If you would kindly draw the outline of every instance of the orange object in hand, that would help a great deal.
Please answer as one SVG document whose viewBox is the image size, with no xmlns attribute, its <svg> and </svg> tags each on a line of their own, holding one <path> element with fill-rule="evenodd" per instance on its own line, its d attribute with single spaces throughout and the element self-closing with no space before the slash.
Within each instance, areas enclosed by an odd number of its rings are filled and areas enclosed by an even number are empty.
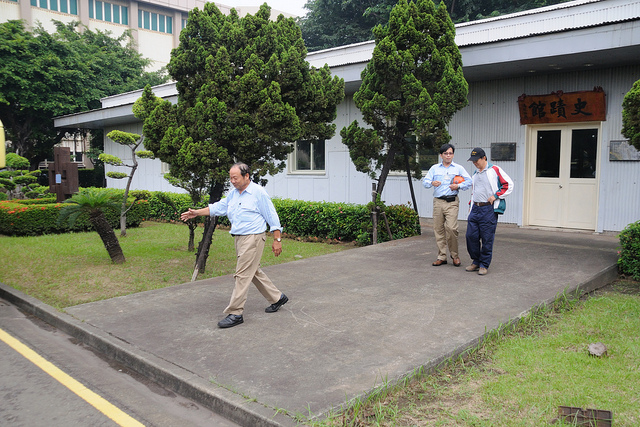
<svg viewBox="0 0 640 427">
<path fill-rule="evenodd" d="M 460 184 L 465 181 L 464 177 L 460 175 L 457 175 L 453 178 L 452 183 L 456 184 Z"/>
</svg>

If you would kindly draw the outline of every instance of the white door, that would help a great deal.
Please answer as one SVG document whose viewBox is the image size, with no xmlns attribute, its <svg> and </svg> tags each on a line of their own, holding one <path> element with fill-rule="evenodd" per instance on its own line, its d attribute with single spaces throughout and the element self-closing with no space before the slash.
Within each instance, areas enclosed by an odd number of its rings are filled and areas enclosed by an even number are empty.
<svg viewBox="0 0 640 427">
<path fill-rule="evenodd" d="M 529 187 L 529 225 L 595 230 L 597 210 L 598 180 L 599 126 L 593 125 L 573 125 L 533 128 L 529 135 Z"/>
</svg>

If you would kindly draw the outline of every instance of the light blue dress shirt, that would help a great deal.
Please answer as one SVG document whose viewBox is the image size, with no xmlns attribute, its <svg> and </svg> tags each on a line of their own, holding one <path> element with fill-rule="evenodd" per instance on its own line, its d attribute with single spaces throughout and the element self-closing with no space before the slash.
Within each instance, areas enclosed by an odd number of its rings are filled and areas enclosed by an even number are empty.
<svg viewBox="0 0 640 427">
<path fill-rule="evenodd" d="M 422 183 L 425 188 L 432 188 L 432 181 L 440 181 L 442 182 L 440 186 L 434 188 L 434 197 L 453 196 L 458 194 L 458 191 L 452 190 L 448 187 L 452 182 L 453 178 L 457 175 L 464 177 L 464 181 L 459 186 L 459 190 L 468 190 L 472 185 L 472 178 L 463 166 L 452 162 L 448 167 L 444 167 L 443 163 L 441 162 L 432 166 L 425 177 L 423 178 Z"/>
<path fill-rule="evenodd" d="M 247 188 L 241 193 L 234 187 L 226 197 L 209 206 L 210 216 L 227 216 L 232 224 L 230 234 L 237 235 L 242 235 L 259 234 L 265 232 L 268 223 L 271 231 L 278 230 L 282 230 L 278 216 L 272 201 L 264 188 L 253 182 L 250 182 Z"/>
</svg>

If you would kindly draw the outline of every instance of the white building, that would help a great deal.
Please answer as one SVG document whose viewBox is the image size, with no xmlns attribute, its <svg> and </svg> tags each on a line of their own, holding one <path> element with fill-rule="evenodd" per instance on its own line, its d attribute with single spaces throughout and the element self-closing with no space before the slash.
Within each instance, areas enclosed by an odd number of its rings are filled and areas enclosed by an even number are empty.
<svg viewBox="0 0 640 427">
<path fill-rule="evenodd" d="M 640 154 L 626 143 L 621 133 L 621 104 L 624 96 L 640 76 L 640 0 L 579 0 L 549 7 L 456 25 L 456 41 L 462 54 L 464 74 L 469 84 L 469 105 L 456 114 L 450 125 L 451 142 L 456 146 L 456 162 L 464 164 L 471 173 L 473 165 L 466 161 L 473 147 L 483 147 L 493 162 L 502 166 L 515 181 L 515 189 L 507 201 L 507 210 L 499 221 L 524 226 L 539 226 L 602 231 L 621 231 L 627 224 L 640 220 Z M 311 65 L 321 66 L 327 62 L 334 74 L 345 79 L 347 96 L 338 108 L 336 136 L 315 146 L 299 145 L 289 159 L 286 171 L 269 178 L 267 189 L 272 196 L 304 200 L 359 203 L 367 203 L 371 196 L 371 180 L 364 174 L 356 172 L 338 131 L 362 116 L 353 103 L 353 94 L 360 85 L 360 74 L 373 53 L 374 41 L 309 53 L 307 59 Z M 131 105 L 142 93 L 138 91 L 102 99 L 102 109 L 56 118 L 56 127 L 104 128 L 106 133 L 113 129 L 141 133 L 141 124 L 132 116 Z M 161 177 L 166 170 L 159 161 L 145 160 L 134 178 L 133 188 L 176 191 Z M 406 174 L 398 173 L 389 177 L 382 197 L 387 204 L 406 204 L 411 200 Z M 432 191 L 422 188 L 419 181 L 413 180 L 420 216 L 430 217 L 432 213 Z M 176 101 L 177 93 L 173 83 L 155 88 L 156 95 Z M 104 150 L 125 159 L 125 151 L 107 139 Z M 461 204 L 469 201 L 469 192 L 461 192 Z M 116 187 L 124 184 L 110 179 L 107 185 Z M 466 219 L 467 211 L 461 208 L 460 219 Z"/>
<path fill-rule="evenodd" d="M 54 20 L 66 23 L 77 21 L 90 30 L 110 31 L 113 37 L 121 36 L 125 30 L 131 30 L 132 35 L 142 56 L 153 61 L 149 71 L 155 71 L 167 65 L 170 59 L 170 51 L 179 45 L 179 33 L 186 24 L 189 11 L 196 7 L 202 10 L 207 1 L 201 0 L 111 0 L 107 1 L 93 0 L 0 0 L 0 22 L 23 19 L 30 28 L 40 23 L 46 31 L 55 32 Z M 233 6 L 240 16 L 254 14 L 259 8 L 251 6 Z M 221 13 L 228 14 L 233 7 L 215 3 Z M 273 18 L 282 13 L 286 18 L 293 15 L 272 9 Z"/>
</svg>

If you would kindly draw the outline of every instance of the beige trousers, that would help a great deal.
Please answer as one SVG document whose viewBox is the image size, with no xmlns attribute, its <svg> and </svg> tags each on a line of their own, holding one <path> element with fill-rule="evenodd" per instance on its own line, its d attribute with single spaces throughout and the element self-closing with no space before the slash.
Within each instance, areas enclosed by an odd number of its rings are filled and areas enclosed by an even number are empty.
<svg viewBox="0 0 640 427">
<path fill-rule="evenodd" d="M 272 304 L 276 302 L 280 299 L 281 293 L 275 286 L 264 272 L 260 268 L 260 261 L 264 248 L 266 240 L 265 232 L 260 234 L 252 235 L 235 236 L 235 247 L 237 258 L 236 271 L 234 275 L 235 280 L 235 284 L 229 305 L 224 311 L 225 314 L 242 315 L 247 297 L 250 283 L 253 283 L 263 296 Z"/>
<path fill-rule="evenodd" d="M 452 202 L 448 202 L 442 199 L 434 198 L 433 207 L 434 232 L 438 249 L 438 254 L 437 259 L 447 261 L 447 246 L 452 258 L 458 258 L 458 221 L 459 199 L 456 195 L 456 200 Z"/>
</svg>

